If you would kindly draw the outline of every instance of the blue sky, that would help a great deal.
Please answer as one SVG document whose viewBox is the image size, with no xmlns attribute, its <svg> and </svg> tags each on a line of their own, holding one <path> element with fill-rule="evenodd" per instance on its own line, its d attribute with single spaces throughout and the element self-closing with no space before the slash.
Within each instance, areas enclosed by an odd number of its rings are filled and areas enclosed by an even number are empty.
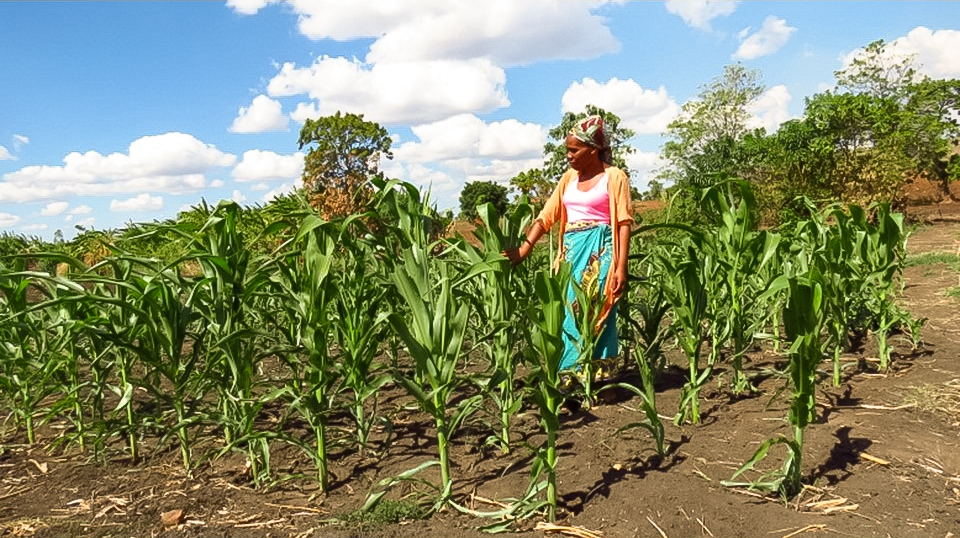
<svg viewBox="0 0 960 538">
<path fill-rule="evenodd" d="M 0 231 L 51 238 L 56 230 L 71 238 L 77 225 L 99 229 L 168 218 L 199 201 L 232 198 L 247 204 L 262 203 L 298 184 L 303 160 L 295 145 L 303 120 L 340 111 L 361 113 L 385 126 L 394 138 L 394 159 L 381 164 L 386 173 L 429 188 L 439 208 L 457 208 L 460 188 L 468 181 L 489 180 L 505 183 L 516 173 L 540 164 L 547 131 L 568 111 L 593 103 L 619 115 L 639 135 L 631 142 L 638 151 L 629 162 L 634 183 L 642 190 L 656 172 L 665 126 L 702 87 L 736 60 L 760 72 L 767 92 L 751 106 L 753 124 L 773 130 L 782 122 L 802 114 L 804 98 L 834 86 L 834 76 L 860 47 L 880 38 L 892 43 L 894 52 L 913 56 L 922 73 L 934 78 L 960 77 L 960 3 L 907 1 L 861 2 L 804 2 L 473 0 L 233 0 L 216 2 L 0 2 Z"/>
</svg>

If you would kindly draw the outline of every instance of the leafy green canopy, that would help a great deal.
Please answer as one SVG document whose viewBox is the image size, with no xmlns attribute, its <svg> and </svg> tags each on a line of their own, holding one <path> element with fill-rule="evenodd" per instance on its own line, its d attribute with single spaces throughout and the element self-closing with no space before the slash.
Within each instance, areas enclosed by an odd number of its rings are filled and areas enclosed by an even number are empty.
<svg viewBox="0 0 960 538">
<path fill-rule="evenodd" d="M 508 189 L 504 186 L 488 181 L 476 181 L 474 182 L 468 182 L 464 187 L 460 195 L 459 199 L 461 210 L 461 217 L 468 220 L 475 220 L 479 218 L 477 207 L 482 204 L 487 203 L 493 204 L 496 214 L 501 215 L 505 214 L 508 206 Z"/>
</svg>

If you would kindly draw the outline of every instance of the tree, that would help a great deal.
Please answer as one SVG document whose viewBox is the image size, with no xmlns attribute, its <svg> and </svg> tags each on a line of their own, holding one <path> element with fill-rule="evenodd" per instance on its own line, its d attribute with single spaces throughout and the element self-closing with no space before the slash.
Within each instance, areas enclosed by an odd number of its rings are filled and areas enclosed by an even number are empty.
<svg viewBox="0 0 960 538">
<path fill-rule="evenodd" d="M 698 97 L 684 104 L 678 117 L 668 125 L 666 136 L 671 139 L 664 145 L 662 156 L 668 165 L 659 173 L 659 178 L 680 185 L 710 185 L 713 176 L 723 173 L 738 175 L 739 164 L 733 158 L 740 141 L 750 131 L 746 125 L 750 115 L 748 108 L 764 91 L 758 71 L 745 68 L 741 63 L 725 66 L 723 74 L 702 87 Z"/>
<path fill-rule="evenodd" d="M 553 191 L 555 184 L 547 175 L 544 169 L 540 168 L 534 168 L 529 170 L 521 172 L 510 180 L 511 186 L 517 189 L 520 194 L 527 196 L 531 205 L 538 211 L 543 207 Z"/>
<path fill-rule="evenodd" d="M 844 89 L 856 94 L 863 94 L 882 99 L 893 99 L 903 102 L 909 93 L 910 85 L 925 78 L 917 72 L 913 64 L 916 55 L 895 54 L 882 39 L 869 44 L 853 58 L 850 64 L 844 69 L 834 73 L 837 80 L 837 89 Z"/>
<path fill-rule="evenodd" d="M 619 117 L 596 106 L 587 104 L 583 113 L 576 114 L 572 112 L 565 113 L 559 125 L 549 131 L 548 135 L 550 139 L 544 146 L 544 153 L 545 159 L 543 173 L 548 181 L 553 185 L 569 167 L 566 160 L 566 147 L 565 143 L 567 135 L 577 122 L 591 115 L 600 115 L 604 121 L 604 131 L 611 146 L 613 157 L 612 165 L 618 167 L 629 175 L 629 170 L 624 157 L 635 152 L 634 148 L 628 145 L 627 141 L 635 135 L 634 131 L 621 126 Z"/>
<path fill-rule="evenodd" d="M 473 182 L 468 182 L 464 187 L 460 195 L 461 217 L 471 221 L 479 218 L 476 208 L 480 205 L 486 203 L 492 203 L 497 213 L 502 215 L 506 212 L 508 201 L 508 191 L 506 187 L 489 181 L 477 181 Z"/>
<path fill-rule="evenodd" d="M 380 157 L 392 158 L 390 137 L 387 131 L 377 123 L 365 121 L 362 115 L 338 112 L 332 116 L 327 116 L 314 120 L 308 119 L 301 129 L 298 144 L 300 149 L 313 144 L 305 159 L 302 179 L 306 189 L 311 196 L 311 202 L 325 218 L 352 214 L 367 203 L 372 193 L 367 180 L 379 176 Z"/>
</svg>

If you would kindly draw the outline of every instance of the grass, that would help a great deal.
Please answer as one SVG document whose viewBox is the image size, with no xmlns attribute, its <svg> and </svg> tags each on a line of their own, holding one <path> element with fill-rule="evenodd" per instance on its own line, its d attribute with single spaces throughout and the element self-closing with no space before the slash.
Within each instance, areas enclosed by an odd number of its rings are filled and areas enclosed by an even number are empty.
<svg viewBox="0 0 960 538">
<path fill-rule="evenodd" d="M 955 379 L 947 382 L 938 384 L 928 383 L 907 387 L 901 394 L 903 404 L 911 406 L 918 411 L 926 412 L 939 415 L 953 422 L 960 420 L 960 379 Z"/>
<path fill-rule="evenodd" d="M 927 266 L 938 264 L 947 264 L 960 271 L 960 256 L 952 252 L 929 252 L 923 254 L 907 256 L 904 262 L 904 267 Z"/>
<path fill-rule="evenodd" d="M 341 516 L 338 519 L 341 523 L 354 528 L 362 532 L 368 531 L 380 526 L 424 519 L 430 513 L 413 500 L 384 500 L 380 502 L 371 510 L 358 509 Z"/>
</svg>

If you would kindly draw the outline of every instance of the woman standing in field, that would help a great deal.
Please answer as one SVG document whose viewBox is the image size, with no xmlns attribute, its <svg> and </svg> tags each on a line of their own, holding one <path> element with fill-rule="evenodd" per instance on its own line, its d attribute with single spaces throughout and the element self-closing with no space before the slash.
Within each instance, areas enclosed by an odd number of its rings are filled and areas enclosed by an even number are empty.
<svg viewBox="0 0 960 538">
<path fill-rule="evenodd" d="M 527 257 L 538 240 L 556 223 L 560 223 L 560 237 L 555 269 L 563 261 L 571 263 L 573 276 L 585 289 L 593 290 L 595 301 L 602 302 L 598 322 L 599 337 L 593 351 L 594 371 L 598 380 L 608 379 L 616 374 L 619 353 L 616 325 L 616 302 L 625 290 L 627 281 L 627 260 L 632 219 L 632 205 L 629 179 L 625 173 L 612 165 L 612 151 L 604 131 L 604 122 L 600 116 L 594 115 L 578 122 L 566 137 L 566 158 L 570 168 L 560 179 L 554 192 L 531 227 L 523 244 L 517 249 L 508 249 L 504 253 L 515 266 Z M 564 324 L 564 354 L 560 366 L 560 371 L 577 369 L 582 337 L 574 318 L 568 311 Z M 568 292 L 568 302 L 575 304 L 573 287 Z"/>
</svg>

